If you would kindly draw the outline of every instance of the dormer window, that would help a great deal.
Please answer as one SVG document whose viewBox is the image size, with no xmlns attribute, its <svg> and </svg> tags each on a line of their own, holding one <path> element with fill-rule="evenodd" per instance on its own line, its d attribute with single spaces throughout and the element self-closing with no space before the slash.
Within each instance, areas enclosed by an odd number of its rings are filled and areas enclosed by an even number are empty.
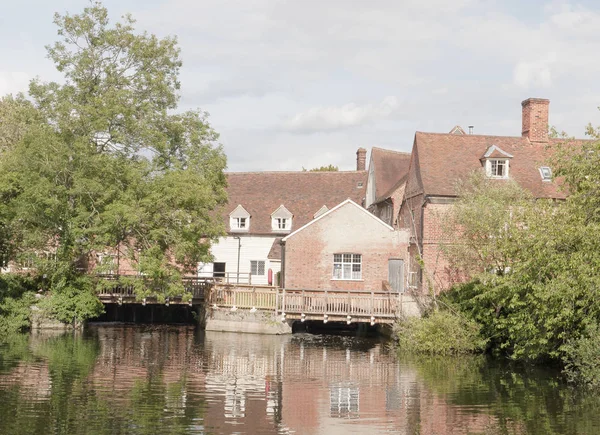
<svg viewBox="0 0 600 435">
<path fill-rule="evenodd" d="M 282 204 L 280 207 L 271 214 L 272 224 L 272 231 L 277 232 L 289 232 L 292 227 L 292 218 L 293 216 L 291 212 L 285 208 Z"/>
<path fill-rule="evenodd" d="M 493 178 L 508 178 L 509 159 L 490 159 L 486 162 L 488 163 L 488 168 L 486 168 L 489 176 Z"/>
<path fill-rule="evenodd" d="M 540 174 L 543 182 L 544 181 L 548 182 L 552 181 L 552 172 L 550 167 L 544 166 L 539 168 Z"/>
<path fill-rule="evenodd" d="M 507 179 L 509 175 L 509 163 L 513 156 L 497 147 L 496 145 L 491 145 L 480 159 L 485 167 L 486 175 L 491 178 Z"/>
<path fill-rule="evenodd" d="M 274 218 L 274 226 L 277 227 L 273 229 L 285 230 L 289 230 L 291 221 L 287 218 Z"/>
<path fill-rule="evenodd" d="M 233 222 L 232 229 L 237 229 L 242 230 L 247 229 L 247 218 L 245 217 L 241 217 L 237 218 L 233 218 L 232 221 Z"/>
<path fill-rule="evenodd" d="M 235 232 L 248 232 L 250 225 L 250 215 L 248 211 L 244 209 L 240 204 L 230 214 L 230 231 Z"/>
</svg>

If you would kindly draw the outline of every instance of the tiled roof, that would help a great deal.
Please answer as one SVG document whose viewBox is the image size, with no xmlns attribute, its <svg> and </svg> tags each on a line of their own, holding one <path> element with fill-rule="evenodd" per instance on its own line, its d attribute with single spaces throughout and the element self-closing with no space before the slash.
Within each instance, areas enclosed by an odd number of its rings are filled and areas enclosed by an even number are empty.
<svg viewBox="0 0 600 435">
<path fill-rule="evenodd" d="M 267 256 L 268 260 L 281 260 L 281 241 L 282 239 L 283 238 L 279 237 L 274 240 L 271 248 Z"/>
<path fill-rule="evenodd" d="M 513 156 L 510 160 L 509 178 L 513 179 L 538 198 L 565 198 L 565 192 L 560 190 L 555 182 L 543 182 L 538 167 L 546 165 L 549 157 L 557 145 L 566 141 L 562 139 L 552 139 L 547 143 L 532 143 L 527 138 L 515 137 L 472 135 L 461 135 L 417 132 L 415 136 L 414 150 L 418 152 L 418 167 L 425 195 L 455 196 L 455 186 L 458 179 L 477 169 L 482 167 L 481 157 L 492 145 Z M 582 141 L 573 141 L 566 146 L 576 146 Z"/>
<path fill-rule="evenodd" d="M 376 195 L 375 202 L 378 202 L 389 197 L 398 186 L 403 182 L 407 175 L 410 163 L 410 153 L 401 152 L 373 147 L 371 153 L 371 158 L 375 168 L 375 177 Z"/>
<path fill-rule="evenodd" d="M 224 217 L 229 230 L 229 213 L 235 209 L 238 205 L 242 205 L 250 214 L 250 228 L 247 234 L 285 234 L 290 232 L 276 232 L 271 229 L 271 214 L 282 205 L 293 214 L 291 231 L 298 229 L 313 219 L 314 214 L 325 204 L 329 209 L 349 198 L 360 204 L 364 197 L 367 171 L 359 171 L 313 172 L 265 172 L 227 173 L 229 202 L 225 208 Z"/>
</svg>

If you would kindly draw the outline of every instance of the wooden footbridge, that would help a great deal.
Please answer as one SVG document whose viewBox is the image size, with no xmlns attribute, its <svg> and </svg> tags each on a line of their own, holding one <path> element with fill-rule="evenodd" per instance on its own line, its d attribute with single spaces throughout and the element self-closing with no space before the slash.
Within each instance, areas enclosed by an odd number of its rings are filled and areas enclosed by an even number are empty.
<svg viewBox="0 0 600 435">
<path fill-rule="evenodd" d="M 412 298 L 402 294 L 387 292 L 318 290 L 310 289 L 283 289 L 271 286 L 259 286 L 223 283 L 218 280 L 187 277 L 183 279 L 184 287 L 188 293 L 188 297 L 148 297 L 140 300 L 136 295 L 134 287 L 119 285 L 101 291 L 98 295 L 102 303 L 171 304 L 207 305 L 207 308 L 237 310 L 272 312 L 283 320 L 317 320 L 326 323 L 330 321 L 351 323 L 358 322 L 375 324 L 380 323 L 392 324 L 398 316 L 407 312 L 407 305 L 414 305 Z"/>
</svg>

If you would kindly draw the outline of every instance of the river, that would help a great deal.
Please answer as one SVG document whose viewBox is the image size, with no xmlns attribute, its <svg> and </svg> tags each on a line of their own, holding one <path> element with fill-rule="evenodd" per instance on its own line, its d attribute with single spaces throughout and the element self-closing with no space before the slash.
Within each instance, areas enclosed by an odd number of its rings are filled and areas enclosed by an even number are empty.
<svg viewBox="0 0 600 435">
<path fill-rule="evenodd" d="M 581 393 L 563 384 L 554 369 L 520 369 L 504 363 L 492 362 L 483 357 L 441 358 L 420 358 L 399 355 L 382 339 L 326 335 L 295 334 L 288 336 L 269 336 L 207 332 L 184 326 L 92 325 L 82 333 L 54 334 L 43 333 L 5 337 L 0 342 L 0 434 L 370 434 L 600 434 L 600 398 L 596 395 Z"/>
</svg>

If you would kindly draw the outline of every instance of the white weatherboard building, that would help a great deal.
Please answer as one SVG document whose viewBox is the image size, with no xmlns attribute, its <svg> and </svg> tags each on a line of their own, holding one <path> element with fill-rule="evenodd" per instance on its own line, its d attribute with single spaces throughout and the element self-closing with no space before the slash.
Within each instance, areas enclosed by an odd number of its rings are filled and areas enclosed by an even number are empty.
<svg viewBox="0 0 600 435">
<path fill-rule="evenodd" d="M 233 283 L 238 281 L 239 272 L 239 284 L 278 285 L 278 274 L 281 270 L 281 251 L 280 240 L 284 237 L 345 200 L 350 199 L 360 204 L 364 199 L 366 176 L 364 168 L 364 153 L 357 153 L 359 166 L 356 171 L 334 172 L 266 172 L 232 173 L 227 174 L 228 184 L 229 205 L 225 209 L 223 217 L 227 225 L 227 236 L 222 238 L 212 247 L 213 263 L 199 265 L 199 276 L 221 278 Z"/>
</svg>

